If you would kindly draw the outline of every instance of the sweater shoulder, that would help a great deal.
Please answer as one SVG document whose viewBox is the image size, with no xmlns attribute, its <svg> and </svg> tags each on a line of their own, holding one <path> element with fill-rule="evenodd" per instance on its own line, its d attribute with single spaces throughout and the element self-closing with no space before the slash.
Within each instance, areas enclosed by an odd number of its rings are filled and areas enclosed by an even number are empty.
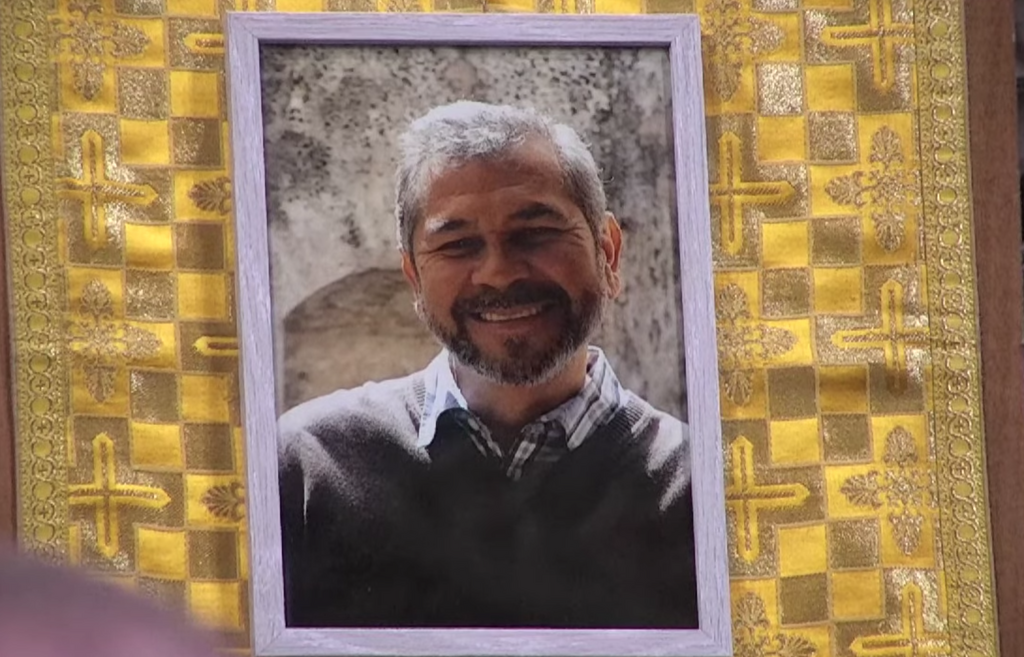
<svg viewBox="0 0 1024 657">
<path fill-rule="evenodd" d="M 660 410 L 630 392 L 627 403 L 638 418 L 633 431 L 635 448 L 641 452 L 647 476 L 660 483 L 665 488 L 662 506 L 682 497 L 689 488 L 692 467 L 690 434 L 687 423 L 666 412 Z"/>
<path fill-rule="evenodd" d="M 335 436 L 352 434 L 353 430 L 367 430 L 375 434 L 414 434 L 418 429 L 420 408 L 423 400 L 424 388 L 422 371 L 403 377 L 376 382 L 369 382 L 355 388 L 338 390 L 302 403 L 281 415 L 278 421 L 278 431 L 283 443 L 287 443 L 301 436 L 313 437 L 322 440 L 328 440 Z"/>
<path fill-rule="evenodd" d="M 633 434 L 643 438 L 642 444 L 653 453 L 660 454 L 683 452 L 688 456 L 690 449 L 690 439 L 688 425 L 676 417 L 655 407 L 632 392 L 628 392 L 626 402 L 627 412 L 633 421 Z"/>
</svg>

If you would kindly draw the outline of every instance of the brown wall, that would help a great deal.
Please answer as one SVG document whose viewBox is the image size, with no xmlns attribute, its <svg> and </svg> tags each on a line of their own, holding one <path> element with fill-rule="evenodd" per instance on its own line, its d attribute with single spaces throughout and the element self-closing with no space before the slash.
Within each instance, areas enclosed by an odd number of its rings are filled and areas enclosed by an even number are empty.
<svg viewBox="0 0 1024 657">
<path fill-rule="evenodd" d="M 0 544 L 16 541 L 15 461 L 14 454 L 14 429 L 11 398 L 12 388 L 10 377 L 11 339 L 9 327 L 8 301 L 6 231 L 6 220 L 4 214 L 2 170 L 0 172 Z M 2 152 L 2 140 L 0 140 L 0 152 Z"/>
<path fill-rule="evenodd" d="M 1024 370 L 1021 356 L 1022 290 L 1020 246 L 1021 222 L 1018 177 L 1017 140 L 1008 137 L 1016 132 L 1016 102 L 1013 35 L 1014 11 L 1012 0 L 965 1 L 969 87 L 970 133 L 982 360 L 983 394 L 998 611 L 1002 657 L 1024 654 L 1024 550 L 1020 549 L 1018 534 L 1024 524 Z"/>
</svg>

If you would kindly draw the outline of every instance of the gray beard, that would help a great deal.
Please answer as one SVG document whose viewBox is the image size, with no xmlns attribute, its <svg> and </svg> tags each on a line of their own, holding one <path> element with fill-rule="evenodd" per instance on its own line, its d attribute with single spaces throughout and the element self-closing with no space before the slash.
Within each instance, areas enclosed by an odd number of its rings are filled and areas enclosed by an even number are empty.
<svg viewBox="0 0 1024 657">
<path fill-rule="evenodd" d="M 456 328 L 454 332 L 441 325 L 424 307 L 420 299 L 416 300 L 416 311 L 438 341 L 449 351 L 458 363 L 474 371 L 484 378 L 497 384 L 511 386 L 535 386 L 548 382 L 561 372 L 576 353 L 585 346 L 600 324 L 605 309 L 605 295 L 591 292 L 570 308 L 560 307 L 552 312 L 562 312 L 564 318 L 558 340 L 544 351 L 528 353 L 529 345 L 527 341 L 513 338 L 505 341 L 505 356 L 497 358 L 487 356 L 470 338 L 465 320 L 456 320 Z"/>
</svg>

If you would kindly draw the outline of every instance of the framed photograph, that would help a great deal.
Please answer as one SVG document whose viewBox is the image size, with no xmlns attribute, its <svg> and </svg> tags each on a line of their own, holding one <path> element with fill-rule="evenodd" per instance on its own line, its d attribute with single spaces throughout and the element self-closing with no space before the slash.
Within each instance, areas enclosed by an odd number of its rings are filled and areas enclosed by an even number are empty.
<svg viewBox="0 0 1024 657">
<path fill-rule="evenodd" d="M 730 655 L 732 650 L 699 22 L 694 16 L 407 15 L 230 13 L 226 22 L 242 387 L 251 550 L 251 615 L 255 655 Z"/>
</svg>

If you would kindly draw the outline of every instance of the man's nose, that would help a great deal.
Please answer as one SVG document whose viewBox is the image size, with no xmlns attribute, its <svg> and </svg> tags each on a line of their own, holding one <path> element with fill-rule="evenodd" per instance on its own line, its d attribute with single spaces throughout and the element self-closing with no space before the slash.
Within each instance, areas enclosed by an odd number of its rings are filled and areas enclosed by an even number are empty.
<svg viewBox="0 0 1024 657">
<path fill-rule="evenodd" d="M 488 245 L 473 274 L 473 284 L 482 286 L 486 285 L 499 290 L 504 289 L 516 281 L 526 278 L 528 274 L 528 265 L 520 255 L 504 247 L 495 245 Z"/>
</svg>

